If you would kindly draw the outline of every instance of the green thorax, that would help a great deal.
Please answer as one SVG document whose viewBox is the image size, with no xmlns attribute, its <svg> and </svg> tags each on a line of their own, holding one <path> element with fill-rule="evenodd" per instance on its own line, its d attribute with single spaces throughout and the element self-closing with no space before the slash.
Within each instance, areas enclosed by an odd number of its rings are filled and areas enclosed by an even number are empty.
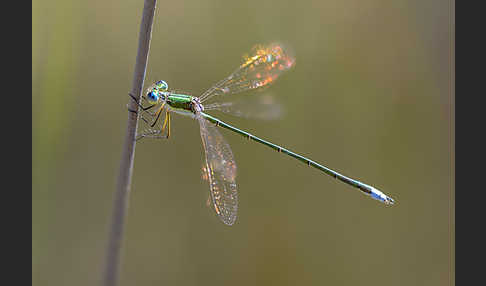
<svg viewBox="0 0 486 286">
<path fill-rule="evenodd" d="M 174 108 L 178 109 L 182 109 L 192 111 L 192 100 L 195 98 L 192 96 L 181 94 L 176 94 L 170 93 L 172 94 L 168 95 L 166 100 L 167 104 Z"/>
</svg>

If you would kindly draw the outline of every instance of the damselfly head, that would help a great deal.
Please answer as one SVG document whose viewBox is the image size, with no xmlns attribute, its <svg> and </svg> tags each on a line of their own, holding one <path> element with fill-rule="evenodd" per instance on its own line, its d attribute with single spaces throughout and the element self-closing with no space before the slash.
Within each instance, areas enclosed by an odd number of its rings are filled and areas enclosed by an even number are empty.
<svg viewBox="0 0 486 286">
<path fill-rule="evenodd" d="M 168 85 L 165 81 L 161 80 L 160 80 L 156 82 L 147 90 L 146 98 L 150 104 L 155 104 L 159 102 L 161 100 L 165 100 L 165 96 L 164 94 L 168 89 Z"/>
</svg>

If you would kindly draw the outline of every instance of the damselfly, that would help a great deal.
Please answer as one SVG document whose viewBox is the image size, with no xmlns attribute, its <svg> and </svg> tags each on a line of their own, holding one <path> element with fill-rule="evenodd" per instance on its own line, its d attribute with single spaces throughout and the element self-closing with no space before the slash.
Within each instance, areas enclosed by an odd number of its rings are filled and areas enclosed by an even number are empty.
<svg viewBox="0 0 486 286">
<path fill-rule="evenodd" d="M 375 188 L 371 186 L 345 176 L 301 155 L 275 144 L 269 142 L 224 122 L 206 113 L 209 110 L 218 110 L 234 114 L 233 103 L 217 101 L 230 95 L 254 89 L 260 89 L 266 87 L 272 83 L 283 73 L 291 68 L 295 62 L 294 58 L 278 44 L 272 44 L 267 46 L 256 46 L 250 55 L 245 57 L 243 63 L 230 75 L 217 83 L 198 97 L 170 91 L 166 82 L 161 80 L 153 84 L 141 98 L 149 104 L 145 107 L 139 103 L 140 118 L 149 126 L 138 135 L 137 140 L 144 137 L 161 138 L 170 138 L 170 124 L 172 112 L 193 117 L 198 121 L 205 155 L 205 161 L 203 165 L 203 178 L 209 182 L 210 195 L 208 201 L 222 222 L 230 226 L 236 221 L 238 205 L 238 193 L 235 179 L 237 169 L 234 157 L 230 147 L 219 132 L 217 127 L 225 128 L 238 134 L 249 140 L 255 141 L 271 148 L 278 152 L 288 155 L 337 179 L 360 190 L 365 194 L 386 204 L 393 204 L 394 200 Z M 160 120 L 163 113 L 164 121 Z"/>
</svg>

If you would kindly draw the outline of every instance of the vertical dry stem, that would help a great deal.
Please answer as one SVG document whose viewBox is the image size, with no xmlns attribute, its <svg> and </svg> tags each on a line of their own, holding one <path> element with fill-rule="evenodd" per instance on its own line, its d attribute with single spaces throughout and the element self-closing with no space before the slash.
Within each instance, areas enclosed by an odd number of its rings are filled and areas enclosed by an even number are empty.
<svg viewBox="0 0 486 286">
<path fill-rule="evenodd" d="M 120 256 L 121 244 L 123 239 L 124 223 L 129 199 L 135 147 L 135 139 L 137 128 L 137 122 L 138 118 L 135 113 L 128 112 L 127 128 L 124 143 L 117 182 L 113 202 L 113 210 L 106 254 L 106 258 L 103 273 L 103 286 L 114 286 L 118 284 L 118 275 L 120 263 Z M 135 67 L 131 93 L 138 98 L 140 98 L 144 82 L 150 44 L 153 20 L 155 12 L 156 0 L 145 0 L 144 5 L 139 37 L 139 41 Z M 138 110 L 138 105 L 129 97 L 128 107 L 132 110 Z"/>
</svg>

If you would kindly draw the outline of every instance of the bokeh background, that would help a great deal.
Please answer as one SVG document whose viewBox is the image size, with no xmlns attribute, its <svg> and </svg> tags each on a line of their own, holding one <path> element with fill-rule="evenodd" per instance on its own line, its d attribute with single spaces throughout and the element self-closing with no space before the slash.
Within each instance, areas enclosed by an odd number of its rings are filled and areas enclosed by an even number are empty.
<svg viewBox="0 0 486 286">
<path fill-rule="evenodd" d="M 381 189 L 398 202 L 390 208 L 362 195 L 356 190 L 294 160 L 225 130 L 220 131 L 230 144 L 238 164 L 239 215 L 235 226 L 225 227 L 206 205 L 208 186 L 201 178 L 202 148 L 198 124 L 191 119 L 174 116 L 171 140 L 149 140 L 137 142 L 132 187 L 123 245 L 120 282 L 124 285 L 454 285 L 454 162 L 453 3 L 445 0 L 412 1 L 358 0 L 332 1 L 266 1 L 180 0 L 158 1 L 145 86 L 158 79 L 166 80 L 170 87 L 197 95 L 230 73 L 254 44 L 279 41 L 291 48 L 296 57 L 296 66 L 268 90 L 286 109 L 281 120 L 262 121 L 213 112 L 216 116 L 245 130 L 307 156 L 345 174 Z M 33 126 L 32 245 L 32 285 L 98 285 L 101 276 L 115 185 L 127 120 L 127 93 L 131 88 L 143 1 L 85 1 L 37 0 L 32 2 L 32 122 Z"/>
</svg>

